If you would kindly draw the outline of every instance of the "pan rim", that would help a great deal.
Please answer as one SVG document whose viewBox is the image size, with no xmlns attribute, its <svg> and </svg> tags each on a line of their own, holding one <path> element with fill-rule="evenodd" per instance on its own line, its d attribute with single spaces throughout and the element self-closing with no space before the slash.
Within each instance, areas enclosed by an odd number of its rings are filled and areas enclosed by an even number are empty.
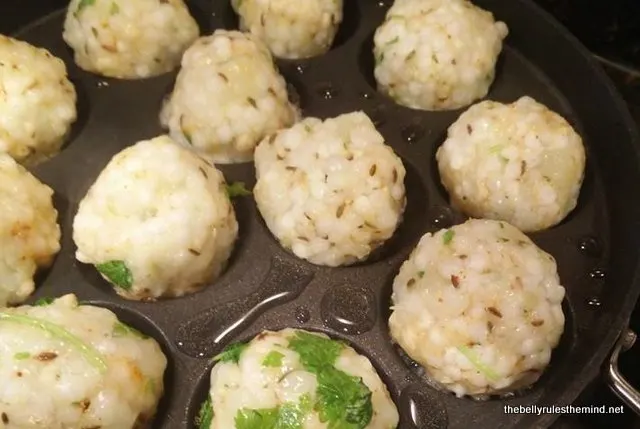
<svg viewBox="0 0 640 429">
<path fill-rule="evenodd" d="M 592 52 L 565 26 L 554 16 L 532 0 L 519 0 L 519 2 L 536 14 L 535 20 L 545 20 L 560 35 L 569 43 L 572 49 L 586 60 L 587 66 L 596 78 L 596 82 L 606 90 L 612 103 L 616 110 L 615 115 L 619 118 L 626 129 L 629 137 L 629 143 L 633 148 L 634 164 L 640 174 L 640 131 L 633 118 L 620 92 Z M 629 325 L 631 316 L 640 298 L 640 255 L 635 261 L 635 266 L 629 290 L 626 294 L 625 301 L 621 306 L 621 310 L 612 319 L 606 335 L 601 338 L 600 344 L 588 360 L 584 367 L 565 388 L 561 396 L 569 404 L 573 403 L 579 396 L 590 382 L 597 376 L 620 336 Z M 538 423 L 546 427 L 550 426 L 561 416 L 547 414 L 538 419 Z"/>
</svg>

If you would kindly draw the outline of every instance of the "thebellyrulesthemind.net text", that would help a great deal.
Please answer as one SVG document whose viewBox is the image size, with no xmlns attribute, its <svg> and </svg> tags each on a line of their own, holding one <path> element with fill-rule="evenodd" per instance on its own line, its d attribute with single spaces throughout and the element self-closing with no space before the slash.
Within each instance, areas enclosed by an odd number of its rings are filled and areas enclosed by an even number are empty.
<svg viewBox="0 0 640 429">
<path fill-rule="evenodd" d="M 505 405 L 504 410 L 505 414 L 534 414 L 538 415 L 547 414 L 622 414 L 624 411 L 623 406 L 574 406 L 570 405 L 566 406 L 539 406 L 535 405 L 527 406 L 517 406 Z"/>
</svg>

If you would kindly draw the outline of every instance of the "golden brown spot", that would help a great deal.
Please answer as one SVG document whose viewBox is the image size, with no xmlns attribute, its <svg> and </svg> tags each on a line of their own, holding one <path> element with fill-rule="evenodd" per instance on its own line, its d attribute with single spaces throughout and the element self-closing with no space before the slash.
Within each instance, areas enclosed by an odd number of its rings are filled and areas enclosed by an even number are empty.
<svg viewBox="0 0 640 429">
<path fill-rule="evenodd" d="M 393 182 L 396 183 L 398 179 L 398 173 L 395 167 L 392 172 L 392 174 Z"/>
<path fill-rule="evenodd" d="M 207 179 L 208 179 L 208 176 L 204 168 L 200 167 L 199 169 L 203 176 Z"/>
<path fill-rule="evenodd" d="M 411 278 L 407 283 L 407 287 L 409 287 L 409 288 L 413 286 L 416 282 L 417 281 L 413 278 Z"/>
<path fill-rule="evenodd" d="M 247 100 L 251 106 L 257 109 L 257 103 L 255 99 L 249 96 Z"/>
<path fill-rule="evenodd" d="M 27 224 L 22 223 L 18 223 L 12 227 L 10 232 L 12 236 L 18 236 L 25 235 L 30 232 L 31 228 L 31 226 Z"/>
<path fill-rule="evenodd" d="M 194 249 L 189 248 L 188 251 L 194 255 L 199 256 L 201 255 L 201 253 Z"/>
<path fill-rule="evenodd" d="M 502 318 L 503 316 L 501 312 L 497 309 L 494 307 L 490 307 L 486 308 L 486 310 L 493 315 L 499 318 Z"/>
<path fill-rule="evenodd" d="M 457 289 L 460 283 L 459 277 L 455 275 L 451 275 L 450 280 L 451 280 L 451 284 Z"/>
<path fill-rule="evenodd" d="M 117 47 L 115 46 L 110 45 L 106 44 L 101 44 L 101 47 L 107 51 L 110 52 L 114 53 L 118 52 Z"/>
<path fill-rule="evenodd" d="M 9 424 L 9 420 L 8 415 L 4 412 L 2 412 L 1 416 L 2 422 L 6 425 L 8 425 Z"/>
<path fill-rule="evenodd" d="M 467 125 L 467 128 L 466 126 L 468 134 L 471 135 L 473 133 L 473 129 L 471 125 Z"/>
<path fill-rule="evenodd" d="M 522 160 L 521 163 L 520 176 L 523 176 L 525 173 L 527 168 L 527 164 L 526 161 Z"/>
<path fill-rule="evenodd" d="M 377 165 L 375 164 L 374 164 L 370 167 L 369 174 L 370 176 L 374 176 L 375 174 L 377 169 Z"/>
<path fill-rule="evenodd" d="M 260 16 L 260 20 L 261 26 L 265 27 L 265 21 L 264 14 L 261 14 Z"/>
<path fill-rule="evenodd" d="M 537 327 L 542 326 L 544 324 L 544 320 L 533 320 L 531 323 L 532 326 Z"/>
<path fill-rule="evenodd" d="M 269 88 L 268 90 L 269 94 L 270 94 L 274 97 L 277 97 L 277 95 L 274 89 L 273 88 Z"/>
<path fill-rule="evenodd" d="M 286 166 L 285 169 L 289 171 L 297 171 L 297 168 L 293 166 Z"/>
<path fill-rule="evenodd" d="M 493 323 L 490 321 L 488 321 L 487 324 L 487 328 L 489 332 L 493 332 L 492 331 L 494 327 Z"/>
<path fill-rule="evenodd" d="M 22 371 L 17 371 L 16 374 L 17 377 L 21 378 L 23 375 Z"/>
<path fill-rule="evenodd" d="M 144 381 L 144 377 L 140 369 L 135 363 L 131 361 L 127 361 L 129 368 L 131 376 L 130 377 L 134 382 L 140 384 Z"/>
<path fill-rule="evenodd" d="M 87 411 L 91 405 L 91 401 L 88 399 L 84 399 L 84 400 L 74 403 L 74 405 L 76 405 L 80 407 L 83 413 Z"/>
<path fill-rule="evenodd" d="M 337 218 L 341 218 L 343 214 L 346 207 L 346 204 L 342 203 L 337 209 L 336 212 L 336 216 Z"/>
<path fill-rule="evenodd" d="M 309 239 L 306 237 L 302 236 L 298 236 L 297 239 L 305 242 L 309 242 Z"/>
<path fill-rule="evenodd" d="M 278 160 L 284 160 L 284 157 L 282 155 L 278 154 L 277 157 Z"/>
<path fill-rule="evenodd" d="M 41 361 L 45 362 L 47 361 L 51 361 L 57 358 L 58 354 L 54 352 L 42 352 L 36 356 L 35 359 Z"/>
<path fill-rule="evenodd" d="M 462 254 L 463 255 L 459 255 L 459 259 L 464 260 L 468 258 L 468 255 Z"/>
<path fill-rule="evenodd" d="M 229 80 L 228 77 L 224 74 L 220 72 L 218 72 L 218 76 L 223 80 L 226 82 L 230 81 Z"/>
</svg>

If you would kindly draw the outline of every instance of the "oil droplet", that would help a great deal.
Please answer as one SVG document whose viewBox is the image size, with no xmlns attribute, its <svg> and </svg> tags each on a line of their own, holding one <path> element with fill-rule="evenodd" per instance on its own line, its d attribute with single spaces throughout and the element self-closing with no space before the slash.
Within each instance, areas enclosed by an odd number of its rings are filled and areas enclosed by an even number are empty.
<svg viewBox="0 0 640 429">
<path fill-rule="evenodd" d="M 446 410 L 442 404 L 435 396 L 423 391 L 418 387 L 411 386 L 403 391 L 400 396 L 400 409 L 403 419 L 407 421 L 408 426 L 417 429 L 438 429 L 447 427 L 448 421 Z"/>
<path fill-rule="evenodd" d="M 97 84 L 98 88 L 109 87 L 109 83 L 105 81 L 99 81 Z"/>
<path fill-rule="evenodd" d="M 295 68 L 298 74 L 302 74 L 301 75 L 305 73 L 307 69 L 307 66 L 302 64 L 297 64 Z"/>
<path fill-rule="evenodd" d="M 379 107 L 367 113 L 367 114 L 373 123 L 375 127 L 379 127 L 383 126 L 386 122 L 386 116 L 385 111 L 384 109 Z"/>
<path fill-rule="evenodd" d="M 604 270 L 600 269 L 593 269 L 589 274 L 590 278 L 595 279 L 604 279 L 606 275 L 606 273 Z"/>
<path fill-rule="evenodd" d="M 578 245 L 579 250 L 583 253 L 588 256 L 595 257 L 599 257 L 602 253 L 602 249 L 598 239 L 592 236 L 586 236 L 579 240 Z"/>
<path fill-rule="evenodd" d="M 379 0 L 377 4 L 379 8 L 380 7 L 383 8 L 383 7 L 387 7 L 389 5 L 389 1 L 387 0 Z"/>
<path fill-rule="evenodd" d="M 332 99 L 336 97 L 339 93 L 339 92 L 340 91 L 333 87 L 329 82 L 318 87 L 318 94 L 322 96 L 323 98 L 328 99 Z"/>
<path fill-rule="evenodd" d="M 323 298 L 321 304 L 321 309 L 323 321 L 327 327 L 350 334 L 361 334 L 370 330 L 375 323 L 377 316 L 375 298 L 369 289 L 361 286 L 341 285 L 330 290 Z"/>
<path fill-rule="evenodd" d="M 406 127 L 401 131 L 401 135 L 404 140 L 411 144 L 416 142 L 421 139 L 424 135 L 424 130 L 421 126 L 415 125 L 410 125 Z"/>
<path fill-rule="evenodd" d="M 595 297 L 591 298 L 586 303 L 591 306 L 597 307 L 601 306 L 601 302 L 599 298 Z"/>
<path fill-rule="evenodd" d="M 435 208 L 432 212 L 431 222 L 433 226 L 440 229 L 445 228 L 452 226 L 453 222 L 453 217 L 451 212 L 448 208 L 442 207 L 438 207 L 440 208 Z"/>
<path fill-rule="evenodd" d="M 369 92 L 365 91 L 363 92 L 361 92 L 360 95 L 361 97 L 368 100 L 373 99 L 373 94 Z"/>
<path fill-rule="evenodd" d="M 295 311 L 295 317 L 298 322 L 302 324 L 307 323 L 310 319 L 310 312 L 304 307 L 297 307 Z"/>
<path fill-rule="evenodd" d="M 274 257 L 269 270 L 260 283 L 255 284 L 252 292 L 244 296 L 236 296 L 236 299 L 218 305 L 200 312 L 179 326 L 174 339 L 181 351 L 189 356 L 197 358 L 217 355 L 230 340 L 238 332 L 243 330 L 268 309 L 293 301 L 298 297 L 313 278 L 313 272 L 303 267 L 298 267 L 287 261 Z"/>
</svg>

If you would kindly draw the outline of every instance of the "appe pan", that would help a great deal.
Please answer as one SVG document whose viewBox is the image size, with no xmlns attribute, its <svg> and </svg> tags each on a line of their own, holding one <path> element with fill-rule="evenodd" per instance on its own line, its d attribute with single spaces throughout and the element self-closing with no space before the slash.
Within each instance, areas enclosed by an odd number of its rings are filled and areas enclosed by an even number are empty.
<svg viewBox="0 0 640 429">
<path fill-rule="evenodd" d="M 549 427 L 557 416 L 504 414 L 504 405 L 570 405 L 601 370 L 627 323 L 640 291 L 640 200 L 635 198 L 640 178 L 638 135 L 621 99 L 586 49 L 553 18 L 529 0 L 475 0 L 477 4 L 508 24 L 510 32 L 498 65 L 496 79 L 487 98 L 508 103 L 528 94 L 565 116 L 584 138 L 588 158 L 586 176 L 577 208 L 565 221 L 552 229 L 529 235 L 538 245 L 555 257 L 565 289 L 566 330 L 544 376 L 532 389 L 512 397 L 482 401 L 459 399 L 428 386 L 418 371 L 391 343 L 387 329 L 392 279 L 422 234 L 464 221 L 465 217 L 451 208 L 440 184 L 433 157 L 449 126 L 463 111 L 421 112 L 401 107 L 374 91 L 372 35 L 390 5 L 390 0 L 345 0 L 345 18 L 333 49 L 325 55 L 304 61 L 277 61 L 305 115 L 324 118 L 355 110 L 365 110 L 406 165 L 408 202 L 404 223 L 377 259 L 348 268 L 322 268 L 303 262 L 282 250 L 266 229 L 250 196 L 234 200 L 240 226 L 240 238 L 226 274 L 203 291 L 183 298 L 147 303 L 128 301 L 118 297 L 92 268 L 75 262 L 71 226 L 79 201 L 113 155 L 134 142 L 161 134 L 158 115 L 163 97 L 171 90 L 177 71 L 146 80 L 130 81 L 101 78 L 78 69 L 61 37 L 65 0 L 4 0 L 0 6 L 0 31 L 45 48 L 65 61 L 79 95 L 79 118 L 62 153 L 31 171 L 55 190 L 55 202 L 63 232 L 62 249 L 51 269 L 42 274 L 31 300 L 73 292 L 83 301 L 108 306 L 124 320 L 156 338 L 168 356 L 167 389 L 155 422 L 155 428 L 193 428 L 193 419 L 207 392 L 211 357 L 232 341 L 245 340 L 264 329 L 291 327 L 318 330 L 349 341 L 357 350 L 368 356 L 389 388 L 401 414 L 400 428 L 521 428 Z M 204 34 L 219 28 L 237 29 L 237 21 L 227 0 L 193 0 L 188 3 Z M 242 180 L 253 186 L 255 181 L 252 163 L 220 167 L 228 181 Z"/>
</svg>

